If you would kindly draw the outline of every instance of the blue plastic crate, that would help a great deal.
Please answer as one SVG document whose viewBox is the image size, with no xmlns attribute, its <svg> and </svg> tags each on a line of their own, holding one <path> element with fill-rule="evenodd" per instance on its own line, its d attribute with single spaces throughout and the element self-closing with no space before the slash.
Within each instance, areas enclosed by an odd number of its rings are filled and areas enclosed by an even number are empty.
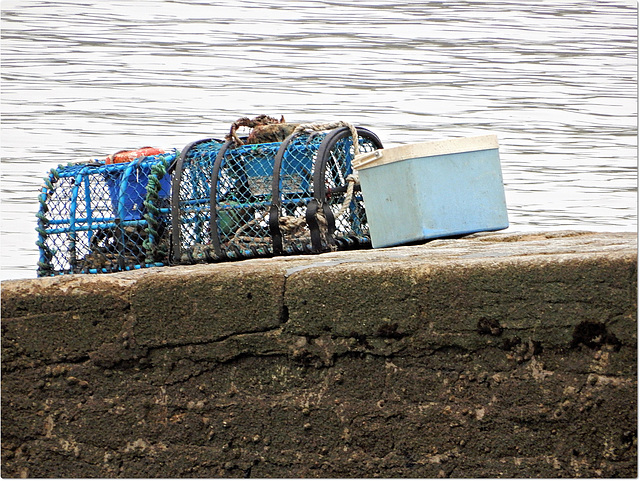
<svg viewBox="0 0 640 481">
<path fill-rule="evenodd" d="M 143 212 L 143 205 L 147 192 L 147 188 L 151 169 L 157 160 L 153 157 L 147 157 L 146 160 L 138 160 L 128 163 L 124 169 L 114 169 L 105 171 L 104 176 L 108 186 L 115 217 L 124 220 L 138 220 L 142 218 Z M 163 199 L 169 199 L 171 192 L 171 178 L 168 174 L 160 180 L 161 186 L 159 197 Z"/>
</svg>

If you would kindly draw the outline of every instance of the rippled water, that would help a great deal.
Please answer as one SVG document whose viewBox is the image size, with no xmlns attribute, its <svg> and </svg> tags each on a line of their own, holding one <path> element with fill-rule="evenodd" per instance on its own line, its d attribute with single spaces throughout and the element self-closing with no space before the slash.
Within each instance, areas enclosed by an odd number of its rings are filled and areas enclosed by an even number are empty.
<svg viewBox="0 0 640 481">
<path fill-rule="evenodd" d="M 104 156 L 122 148 L 149 145 L 181 148 L 190 141 L 213 135 L 223 136 L 234 119 L 264 113 L 301 122 L 346 120 L 372 129 L 387 146 L 453 137 L 495 133 L 498 137 L 512 231 L 570 229 L 636 231 L 637 139 L 637 9 L 635 1 L 578 2 L 554 0 L 531 2 L 456 0 L 452 1 L 366 0 L 361 2 L 292 0 L 206 2 L 141 0 L 103 2 L 84 0 L 58 1 L 2 0 L 2 278 L 35 277 L 37 195 L 45 172 L 58 164 Z"/>
</svg>

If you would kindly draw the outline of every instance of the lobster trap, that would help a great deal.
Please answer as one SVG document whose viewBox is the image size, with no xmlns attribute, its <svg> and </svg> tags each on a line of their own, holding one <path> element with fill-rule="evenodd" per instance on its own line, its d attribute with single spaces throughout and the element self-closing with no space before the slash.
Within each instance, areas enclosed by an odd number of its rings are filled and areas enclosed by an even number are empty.
<svg viewBox="0 0 640 481">
<path fill-rule="evenodd" d="M 138 158 L 129 162 L 110 164 L 100 161 L 81 164 L 72 164 L 51 169 L 39 196 L 38 227 L 38 245 L 40 252 L 38 267 L 38 276 L 78 273 L 103 273 L 127 270 L 144 267 L 168 265 L 169 261 L 170 193 L 170 177 L 166 172 L 176 156 L 174 152 Z"/>
<path fill-rule="evenodd" d="M 370 246 L 370 237 L 362 193 L 352 165 L 354 156 L 383 148 L 379 138 L 369 130 L 339 122 L 330 124 L 287 124 L 286 134 L 276 141 L 246 143 L 247 137 L 228 136 L 225 140 L 209 138 L 190 143 L 180 151 L 144 156 L 130 161 L 127 150 L 116 163 L 101 161 L 63 166 L 51 170 L 39 195 L 38 232 L 39 259 L 38 276 L 79 273 L 106 273 L 149 267 L 320 252 Z"/>
<path fill-rule="evenodd" d="M 173 176 L 172 217 L 173 263 L 208 262 L 290 254 L 312 253 L 368 245 L 370 241 L 363 200 L 351 163 L 355 155 L 383 148 L 377 135 L 365 128 L 344 127 L 310 130 L 304 124 L 282 141 L 240 145 L 233 139 L 223 142 L 207 138 L 190 144 L 180 153 Z M 205 182 L 210 168 L 210 183 Z"/>
</svg>

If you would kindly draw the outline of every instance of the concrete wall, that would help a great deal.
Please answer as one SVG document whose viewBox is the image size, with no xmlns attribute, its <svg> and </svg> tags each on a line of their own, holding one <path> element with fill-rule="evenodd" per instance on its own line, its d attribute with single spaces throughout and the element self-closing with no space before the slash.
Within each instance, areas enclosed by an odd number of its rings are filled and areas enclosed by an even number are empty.
<svg viewBox="0 0 640 481">
<path fill-rule="evenodd" d="M 637 251 L 635 234 L 565 232 L 537 234 L 487 234 L 397 248 L 156 269 L 109 275 L 64 277 L 2 282 L 2 476 L 12 477 L 635 477 L 637 473 Z"/>
</svg>

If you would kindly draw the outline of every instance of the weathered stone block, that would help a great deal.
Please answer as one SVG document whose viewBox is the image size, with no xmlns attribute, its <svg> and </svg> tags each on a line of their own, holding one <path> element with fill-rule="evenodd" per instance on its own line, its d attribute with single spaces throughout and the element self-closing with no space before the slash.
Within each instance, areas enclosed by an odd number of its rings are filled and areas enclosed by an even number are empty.
<svg viewBox="0 0 640 481">
<path fill-rule="evenodd" d="M 219 339 L 237 334 L 263 331 L 275 328 L 282 323 L 284 279 L 282 270 L 278 267 L 264 268 L 257 264 L 231 265 L 227 264 L 192 267 L 180 267 L 159 272 L 155 276 L 141 277 L 132 291 L 131 307 L 135 322 L 134 331 L 137 343 L 144 346 L 173 345 L 196 343 Z"/>
<path fill-rule="evenodd" d="M 289 320 L 285 327 L 287 333 L 317 336 L 327 334 L 344 337 L 384 335 L 387 331 L 390 335 L 400 335 L 417 330 L 418 310 L 418 303 L 413 294 L 415 283 L 410 269 L 394 263 L 390 265 L 353 263 L 346 263 L 337 265 L 315 266 L 291 274 L 287 279 L 284 303 L 288 309 Z"/>
<path fill-rule="evenodd" d="M 7 477 L 478 477 L 635 477 L 637 473 L 637 254 L 634 234 L 547 233 L 543 234 L 490 234 L 397 248 L 147 270 L 103 276 L 80 276 L 2 283 L 2 476 Z"/>
</svg>

